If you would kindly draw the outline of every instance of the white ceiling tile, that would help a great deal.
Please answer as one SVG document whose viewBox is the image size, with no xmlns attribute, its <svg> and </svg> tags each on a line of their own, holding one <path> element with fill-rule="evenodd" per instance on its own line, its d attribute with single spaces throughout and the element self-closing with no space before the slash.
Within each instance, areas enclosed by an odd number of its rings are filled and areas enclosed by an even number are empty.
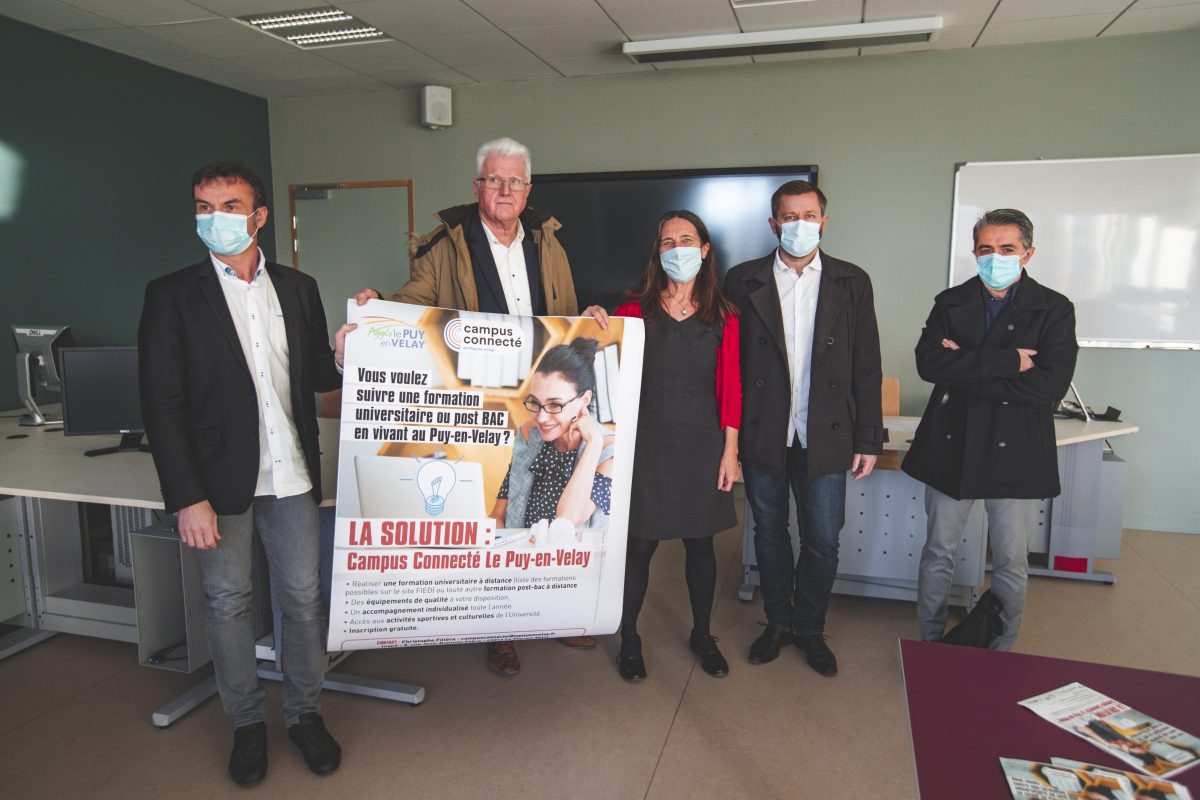
<svg viewBox="0 0 1200 800">
<path fill-rule="evenodd" d="M 736 19 L 727 7 L 724 12 L 697 14 L 680 17 L 676 15 L 660 14 L 645 16 L 625 16 L 618 20 L 621 29 L 632 41 L 639 41 L 690 36 L 740 32 Z"/>
<path fill-rule="evenodd" d="M 708 59 L 694 59 L 657 63 L 653 66 L 659 70 L 702 67 L 718 67 L 753 63 L 751 56 L 736 56 Z"/>
<path fill-rule="evenodd" d="M 127 25 L 153 25 L 195 21 L 218 18 L 214 13 L 184 0 L 67 0 L 72 6 L 104 16 Z"/>
<path fill-rule="evenodd" d="M 621 19 L 626 16 L 669 15 L 676 16 L 682 19 L 697 14 L 711 14 L 723 12 L 732 18 L 733 13 L 728 0 L 654 0 L 650 3 L 645 0 L 595 0 L 618 24 L 622 24 Z"/>
<path fill-rule="evenodd" d="M 863 47 L 863 55 L 886 54 L 906 52 L 913 52 L 970 48 L 980 33 L 983 24 L 977 25 L 943 28 L 938 34 L 937 38 L 932 42 L 867 47 Z"/>
<path fill-rule="evenodd" d="M 462 64 L 511 63 L 523 60 L 531 55 L 525 47 L 505 33 L 493 28 L 489 31 L 449 36 L 420 37 L 413 42 L 413 46 L 421 52 L 452 68 L 457 68 Z"/>
<path fill-rule="evenodd" d="M 784 53 L 753 56 L 753 60 L 757 63 L 767 63 L 828 58 L 855 57 L 859 55 L 858 48 L 840 48 L 835 49 L 797 53 Z"/>
<path fill-rule="evenodd" d="M 647 64 L 636 64 L 623 55 L 607 55 L 609 56 L 550 57 L 546 59 L 557 71 L 566 76 L 588 76 L 613 74 L 636 71 L 651 71 L 653 67 Z"/>
<path fill-rule="evenodd" d="M 319 50 L 320 55 L 324 58 L 359 72 L 370 74 L 381 71 L 395 71 L 442 67 L 436 60 L 401 42 L 385 41 L 350 46 L 323 48 Z"/>
<path fill-rule="evenodd" d="M 1131 0 L 1002 0 L 991 19 L 992 23 L 1006 22 L 1022 20 L 1056 18 L 1110 12 L 1110 19 L 1130 5 Z"/>
<path fill-rule="evenodd" d="M 505 29 L 600 21 L 608 21 L 607 15 L 594 0 L 512 0 L 462 0 L 465 4 L 499 28 Z"/>
<path fill-rule="evenodd" d="M 862 0 L 812 0 L 812 2 L 802 2 L 744 7 L 738 7 L 735 12 L 744 32 L 753 32 L 862 22 Z"/>
<path fill-rule="evenodd" d="M 1193 28 L 1200 26 L 1200 4 L 1181 5 L 1177 6 L 1141 8 L 1140 3 L 1116 20 L 1102 35 L 1106 36 L 1146 33 Z"/>
<path fill-rule="evenodd" d="M 511 28 L 506 31 L 533 52 L 544 58 L 612 55 L 620 53 L 620 45 L 627 39 L 612 22 L 606 18 L 600 22 L 574 23 L 526 28 Z"/>
<path fill-rule="evenodd" d="M 1114 14 L 1089 14 L 1047 19 L 1031 20 L 998 23 L 993 21 L 987 25 L 978 41 L 977 46 L 1005 45 L 1095 37 L 1112 19 Z"/>
<path fill-rule="evenodd" d="M 426 37 L 496 30 L 494 26 L 459 0 L 364 0 L 360 2 L 346 2 L 342 0 L 337 6 L 387 33 L 394 38 L 412 44 L 419 42 Z"/>
<path fill-rule="evenodd" d="M 196 57 L 191 51 L 183 51 L 179 48 L 134 28 L 121 27 L 105 29 L 65 32 L 68 36 L 151 63 L 166 64 Z"/>
<path fill-rule="evenodd" d="M 0 13 L 17 20 L 53 31 L 66 31 L 116 27 L 117 23 L 111 19 L 84 11 L 56 0 L 0 0 Z"/>
<path fill-rule="evenodd" d="M 299 79 L 294 82 L 301 86 L 326 94 L 345 94 L 392 90 L 393 87 L 365 75 L 354 74 L 349 76 Z"/>
<path fill-rule="evenodd" d="M 226 17 L 231 18 L 263 13 L 274 13 L 312 7 L 326 4 L 321 0 L 189 0 L 194 4 Z M 341 5 L 335 0 L 334 5 Z"/>
<path fill-rule="evenodd" d="M 271 77 L 281 80 L 300 80 L 309 78 L 342 77 L 358 74 L 350 69 L 322 58 L 319 50 L 313 51 L 296 50 L 290 53 L 281 53 L 259 54 L 234 57 L 227 59 L 234 63 L 254 69 Z"/>
<path fill-rule="evenodd" d="M 561 77 L 559 73 L 551 67 L 537 59 L 482 65 L 467 65 L 457 67 L 458 71 L 481 83 L 492 83 Z"/>
<path fill-rule="evenodd" d="M 279 80 L 273 81 L 249 82 L 235 87 L 244 92 L 261 97 L 268 98 L 311 96 L 320 93 L 295 83 Z"/>
<path fill-rule="evenodd" d="M 373 72 L 371 76 L 391 86 L 399 88 L 410 88 L 428 85 L 450 86 L 475 83 L 473 79 L 454 70 L 442 67 L 437 68 L 393 71 Z"/>
<path fill-rule="evenodd" d="M 139 27 L 138 30 L 182 48 L 210 57 L 226 57 L 264 53 L 293 52 L 296 48 L 278 39 L 231 20 L 212 20 L 199 22 L 170 25 Z"/>
<path fill-rule="evenodd" d="M 976 25 L 976 31 L 986 22 L 996 6 L 997 0 L 866 0 L 865 21 L 879 21 L 928 16 L 942 16 L 945 28 Z"/>
<path fill-rule="evenodd" d="M 166 66 L 174 70 L 213 82 L 228 85 L 268 81 L 274 77 L 257 69 L 236 63 L 229 59 L 219 58 L 195 58 L 191 59 L 181 59 Z"/>
</svg>

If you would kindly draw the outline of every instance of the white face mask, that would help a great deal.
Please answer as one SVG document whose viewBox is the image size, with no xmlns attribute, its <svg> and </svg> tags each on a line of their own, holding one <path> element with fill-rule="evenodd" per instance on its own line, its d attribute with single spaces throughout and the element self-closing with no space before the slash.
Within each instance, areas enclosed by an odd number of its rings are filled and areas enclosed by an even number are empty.
<svg viewBox="0 0 1200 800">
<path fill-rule="evenodd" d="M 670 278 L 678 283 L 686 283 L 696 276 L 702 265 L 701 247 L 685 247 L 681 246 L 673 248 L 659 254 L 660 262 L 664 271 Z"/>
<path fill-rule="evenodd" d="M 815 250 L 820 241 L 820 224 L 803 220 L 796 220 L 779 224 L 780 230 L 780 244 L 787 253 L 797 258 L 806 256 Z"/>
<path fill-rule="evenodd" d="M 247 223 L 250 216 L 217 211 L 207 214 L 196 214 L 197 234 L 209 250 L 220 255 L 230 256 L 240 254 L 250 247 L 253 242 L 253 235 L 247 232 Z"/>
</svg>

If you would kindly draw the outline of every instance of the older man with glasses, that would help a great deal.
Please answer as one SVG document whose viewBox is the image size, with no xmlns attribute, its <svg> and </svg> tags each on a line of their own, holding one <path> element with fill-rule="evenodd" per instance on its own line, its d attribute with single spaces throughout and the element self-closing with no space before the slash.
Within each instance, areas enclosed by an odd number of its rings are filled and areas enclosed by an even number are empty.
<svg viewBox="0 0 1200 800">
<path fill-rule="evenodd" d="M 435 214 L 441 224 L 428 234 L 410 237 L 411 276 L 408 282 L 390 297 L 370 288 L 355 295 L 360 304 L 373 298 L 463 310 L 511 314 L 574 316 L 579 312 L 567 255 L 554 234 L 562 225 L 550 215 L 527 206 L 531 185 L 531 161 L 528 149 L 511 138 L 501 138 L 486 143 L 478 150 L 473 191 L 478 202 L 449 208 Z"/>
<path fill-rule="evenodd" d="M 578 306 L 567 254 L 554 234 L 562 225 L 551 216 L 527 205 L 531 187 L 531 158 L 528 148 L 507 136 L 483 144 L 477 152 L 473 191 L 477 202 L 445 209 L 435 214 L 441 224 L 426 235 L 410 237 L 411 270 L 408 282 L 392 295 L 386 296 L 374 289 L 364 289 L 354 296 L 360 306 L 372 298 L 452 309 L 530 316 L 577 316 Z M 513 642 L 495 642 L 488 645 L 488 666 L 502 675 L 516 675 L 520 667 Z M 573 647 L 593 647 L 592 637 L 571 637 L 560 640 Z"/>
</svg>

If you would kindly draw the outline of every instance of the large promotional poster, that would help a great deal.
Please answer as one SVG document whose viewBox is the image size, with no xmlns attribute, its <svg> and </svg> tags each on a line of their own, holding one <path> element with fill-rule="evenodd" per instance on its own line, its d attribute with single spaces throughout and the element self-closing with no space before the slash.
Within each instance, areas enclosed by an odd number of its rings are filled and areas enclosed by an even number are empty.
<svg viewBox="0 0 1200 800">
<path fill-rule="evenodd" d="M 517 317 L 372 301 L 361 307 L 349 302 L 347 318 L 359 326 L 347 337 L 342 395 L 336 530 L 329 635 L 330 651 L 470 642 L 610 634 L 619 624 L 644 333 L 641 320 L 614 318 L 605 331 L 591 318 Z"/>
</svg>

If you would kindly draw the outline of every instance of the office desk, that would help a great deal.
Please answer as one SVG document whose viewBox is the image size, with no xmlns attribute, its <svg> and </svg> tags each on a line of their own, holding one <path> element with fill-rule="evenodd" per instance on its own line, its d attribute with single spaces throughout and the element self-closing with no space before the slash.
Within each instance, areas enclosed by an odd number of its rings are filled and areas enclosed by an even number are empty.
<svg viewBox="0 0 1200 800">
<path fill-rule="evenodd" d="M 0 660 L 61 631 L 137 643 L 138 637 L 135 589 L 84 582 L 79 532 L 79 503 L 98 503 L 132 510 L 163 511 L 164 506 L 151 454 L 136 452 L 87 457 L 84 451 L 113 444 L 116 437 L 65 437 L 58 425 L 23 429 L 15 417 L 0 418 L 0 497 L 0 533 L 19 555 L 19 580 L 9 581 L 0 596 L 0 621 L 18 629 L 0 638 Z M 424 700 L 423 688 L 329 673 L 326 688 L 414 703 Z M 323 506 L 332 509 L 336 496 L 339 420 L 319 418 Z M 211 677 L 152 716 L 156 725 L 165 726 L 216 691 Z M 258 641 L 257 656 L 264 662 L 276 661 L 276 640 L 269 634 Z M 323 538 L 332 546 L 332 514 L 322 513 Z M 280 679 L 280 671 L 264 664 L 258 671 L 263 678 Z M 348 656 L 336 653 L 330 666 Z M 141 528 L 155 520 L 147 514 Z M 279 631 L 278 613 L 274 630 Z"/>
<path fill-rule="evenodd" d="M 1060 729 L 1016 703 L 1075 681 L 1191 733 L 1200 732 L 1200 678 L 1116 666 L 900 639 L 900 653 L 919 797 L 935 800 L 968 796 L 982 800 L 1012 800 L 999 761 L 1000 756 L 1045 762 L 1056 756 L 1133 772 L 1130 767 L 1081 738 Z M 1171 779 L 1200 793 L 1200 767 L 1192 767 Z"/>
<path fill-rule="evenodd" d="M 1055 426 L 1062 494 L 1044 502 L 1040 512 L 1038 532 L 1031 543 L 1030 574 L 1113 582 L 1112 575 L 1092 569 L 1094 559 L 1119 557 L 1125 489 L 1125 463 L 1113 454 L 1104 453 L 1104 440 L 1134 433 L 1139 429 L 1130 423 L 1055 419 Z M 834 592 L 892 599 L 915 600 L 920 554 L 926 538 L 924 485 L 898 470 L 878 470 L 858 481 L 847 479 L 846 520 L 840 536 L 839 571 Z M 973 606 L 986 571 L 986 524 L 982 502 L 973 507 L 959 552 L 950 595 L 951 605 Z M 743 543 L 744 578 L 738 596 L 750 601 L 759 582 L 753 539 L 753 515 L 748 503 L 744 516 Z M 916 417 L 884 417 L 889 434 L 888 451 L 906 453 L 920 418 Z M 794 542 L 797 537 L 794 501 L 789 519 Z"/>
</svg>

